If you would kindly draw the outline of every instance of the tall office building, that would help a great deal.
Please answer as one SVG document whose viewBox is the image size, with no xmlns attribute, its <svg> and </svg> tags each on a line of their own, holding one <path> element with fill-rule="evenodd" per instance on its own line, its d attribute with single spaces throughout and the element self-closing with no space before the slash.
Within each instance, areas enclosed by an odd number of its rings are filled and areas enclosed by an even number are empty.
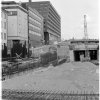
<svg viewBox="0 0 100 100">
<path fill-rule="evenodd" d="M 42 45 L 43 37 L 44 37 L 43 34 L 43 18 L 41 14 L 39 14 L 39 12 L 31 7 L 29 4 L 23 3 L 20 5 L 28 11 L 28 28 L 29 38 L 28 36 L 30 48 L 33 47 L 31 48 L 36 47 L 37 47 Z"/>
<path fill-rule="evenodd" d="M 31 0 L 28 0 L 30 1 L 26 3 L 28 3 L 32 6 L 31 7 L 36 9 L 44 18 L 44 38 L 45 44 L 51 44 L 55 42 L 56 41 L 60 41 L 61 37 L 61 20 L 60 16 L 52 5 L 49 1 L 34 2 L 31 2 Z"/>
</svg>

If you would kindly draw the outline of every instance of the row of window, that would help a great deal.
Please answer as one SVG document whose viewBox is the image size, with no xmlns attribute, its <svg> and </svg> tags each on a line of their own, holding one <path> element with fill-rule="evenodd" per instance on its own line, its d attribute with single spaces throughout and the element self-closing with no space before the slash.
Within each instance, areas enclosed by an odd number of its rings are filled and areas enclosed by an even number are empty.
<svg viewBox="0 0 100 100">
<path fill-rule="evenodd" d="M 29 23 L 29 27 L 30 26 L 40 31 L 41 31 L 41 28 L 40 28 Z"/>
<path fill-rule="evenodd" d="M 34 19 L 30 17 L 29 16 L 29 20 L 31 20 L 39 25 L 41 25 L 41 23 Z"/>
<path fill-rule="evenodd" d="M 50 14 L 47 16 L 56 24 L 59 29 L 60 26 L 60 22 L 59 24 L 55 18 L 54 20 L 54 17 Z"/>
<path fill-rule="evenodd" d="M 57 33 L 60 33 L 60 28 L 56 27 L 56 24 L 52 22 L 52 21 L 48 19 L 48 25 L 52 27 L 53 29 L 57 31 Z"/>
<path fill-rule="evenodd" d="M 50 4 L 51 7 L 49 9 L 59 20 L 60 18 L 60 16 L 58 14 Z"/>
<path fill-rule="evenodd" d="M 30 10 L 30 13 L 41 21 L 41 18 L 33 12 Z"/>
<path fill-rule="evenodd" d="M 17 11 L 9 11 L 8 15 L 10 16 L 14 16 L 17 15 Z"/>
<path fill-rule="evenodd" d="M 2 26 L 1 27 L 5 29 L 7 29 L 7 27 L 6 22 L 3 22 L 2 20 L 1 24 Z"/>
<path fill-rule="evenodd" d="M 47 27 L 53 31 L 54 33 L 58 34 L 60 33 L 56 30 L 49 24 Z"/>
<path fill-rule="evenodd" d="M 6 40 L 7 38 L 6 33 L 1 33 L 1 38 L 2 40 Z"/>
<path fill-rule="evenodd" d="M 53 15 L 52 16 L 56 21 L 59 25 L 60 23 L 60 19 L 57 18 L 51 10 L 49 11 L 49 15 Z"/>
<path fill-rule="evenodd" d="M 1 15 L 2 18 L 6 19 L 7 17 L 6 13 L 2 12 Z"/>
<path fill-rule="evenodd" d="M 33 31 L 29 30 L 29 33 L 39 36 L 40 36 L 42 35 L 38 33 Z"/>
</svg>

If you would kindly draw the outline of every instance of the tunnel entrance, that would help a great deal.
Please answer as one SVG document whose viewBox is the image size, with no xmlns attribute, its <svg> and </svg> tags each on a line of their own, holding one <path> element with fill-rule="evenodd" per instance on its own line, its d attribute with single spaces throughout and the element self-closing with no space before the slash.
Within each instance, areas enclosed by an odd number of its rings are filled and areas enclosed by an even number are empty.
<svg viewBox="0 0 100 100">
<path fill-rule="evenodd" d="M 74 53 L 74 61 L 80 61 L 80 55 L 84 55 L 85 58 L 85 50 L 75 50 Z"/>
</svg>

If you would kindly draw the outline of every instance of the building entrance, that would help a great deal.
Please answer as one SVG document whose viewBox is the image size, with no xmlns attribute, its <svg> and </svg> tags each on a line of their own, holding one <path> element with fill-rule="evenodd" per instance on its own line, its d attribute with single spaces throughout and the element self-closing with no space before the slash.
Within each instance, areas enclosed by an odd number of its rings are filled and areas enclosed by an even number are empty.
<svg viewBox="0 0 100 100">
<path fill-rule="evenodd" d="M 48 32 L 44 32 L 44 37 L 45 45 L 48 45 L 49 43 L 49 33 Z"/>
<path fill-rule="evenodd" d="M 80 57 L 82 54 L 85 58 L 85 50 L 75 50 L 74 53 L 74 61 L 80 61 L 81 60 Z"/>
<path fill-rule="evenodd" d="M 90 56 L 90 60 L 97 60 L 97 50 L 89 50 Z"/>
<path fill-rule="evenodd" d="M 74 53 L 74 61 L 80 61 L 81 60 L 80 57 L 82 54 L 84 58 L 85 56 L 85 50 L 75 50 Z M 97 60 L 97 50 L 90 50 L 88 51 L 89 53 L 90 60 Z"/>
</svg>

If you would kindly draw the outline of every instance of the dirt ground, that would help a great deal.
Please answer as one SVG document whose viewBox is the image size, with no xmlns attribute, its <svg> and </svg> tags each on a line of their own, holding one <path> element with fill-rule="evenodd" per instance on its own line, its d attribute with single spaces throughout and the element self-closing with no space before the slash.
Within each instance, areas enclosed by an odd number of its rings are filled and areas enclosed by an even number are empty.
<svg viewBox="0 0 100 100">
<path fill-rule="evenodd" d="M 25 91 L 29 91 L 36 90 L 36 91 L 41 90 L 55 91 L 59 92 L 68 91 L 76 91 L 74 92 L 81 91 L 79 92 L 85 91 L 89 92 L 94 91 L 96 93 L 98 93 L 99 89 L 99 75 L 98 71 L 99 67 L 89 62 L 72 62 L 68 63 L 65 63 L 61 65 L 54 67 L 51 65 L 47 68 L 42 68 L 39 70 L 34 71 L 30 71 L 26 73 L 20 74 L 22 75 L 17 75 L 14 77 L 10 79 L 8 79 L 2 82 L 2 89 L 21 90 Z"/>
</svg>

